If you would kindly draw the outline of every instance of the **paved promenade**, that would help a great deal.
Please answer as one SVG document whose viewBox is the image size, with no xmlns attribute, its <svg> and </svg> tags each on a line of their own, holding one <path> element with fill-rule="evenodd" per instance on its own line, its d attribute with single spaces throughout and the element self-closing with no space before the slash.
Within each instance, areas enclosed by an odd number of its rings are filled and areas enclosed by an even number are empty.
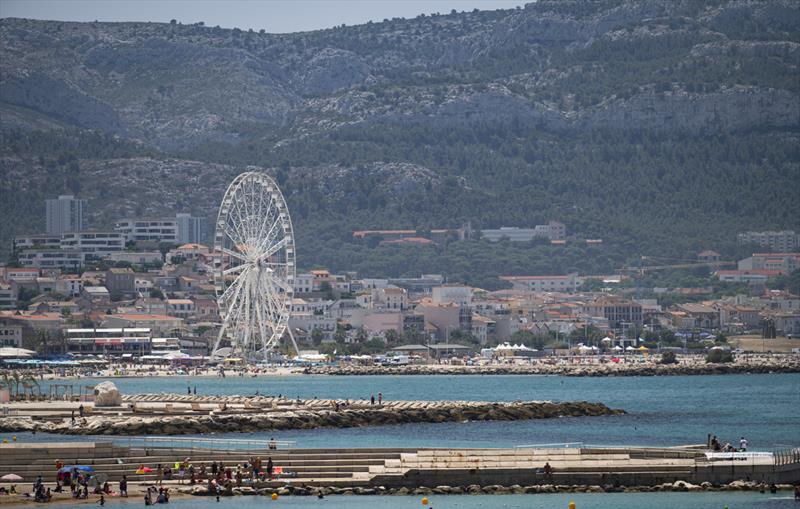
<svg viewBox="0 0 800 509">
<path fill-rule="evenodd" d="M 220 482 L 227 494 L 312 494 L 316 492 L 368 494 L 395 493 L 542 493 L 562 491 L 688 491 L 734 489 L 755 489 L 762 483 L 790 484 L 800 482 L 800 449 L 780 458 L 765 453 L 736 458 L 710 458 L 699 448 L 643 448 L 527 447 L 511 449 L 302 449 L 261 447 L 237 449 L 235 441 L 229 441 L 224 450 L 205 447 L 201 439 L 195 444 L 180 443 L 156 447 L 148 445 L 145 439 L 129 446 L 115 441 L 42 443 L 34 444 L 15 443 L 0 444 L 0 470 L 17 474 L 24 479 L 16 485 L 28 484 L 41 474 L 45 483 L 55 483 L 57 460 L 67 465 L 87 465 L 114 484 L 125 476 L 136 486 L 159 482 L 158 466 L 186 461 L 195 475 L 195 483 L 191 483 L 188 474 L 184 479 L 169 478 L 162 481 L 177 492 L 199 495 L 208 494 L 211 463 L 223 464 Z M 261 476 L 254 480 L 250 466 L 256 459 L 273 464 L 272 476 Z M 142 474 L 142 466 L 153 470 Z M 230 468 L 231 477 L 228 481 L 225 474 Z"/>
</svg>

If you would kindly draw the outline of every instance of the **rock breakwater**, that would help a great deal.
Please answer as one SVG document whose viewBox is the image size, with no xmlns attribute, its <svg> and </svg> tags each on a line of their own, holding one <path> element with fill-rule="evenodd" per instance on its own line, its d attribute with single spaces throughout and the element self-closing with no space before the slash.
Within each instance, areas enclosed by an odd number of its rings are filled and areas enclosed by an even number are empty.
<svg viewBox="0 0 800 509">
<path fill-rule="evenodd" d="M 601 403 L 581 402 L 522 402 L 502 403 L 480 402 L 394 402 L 382 405 L 357 405 L 323 408 L 308 407 L 235 410 L 224 410 L 206 413 L 188 411 L 175 414 L 160 414 L 153 408 L 131 415 L 121 412 L 89 416 L 74 426 L 69 420 L 37 420 L 27 416 L 0 417 L 0 431 L 9 432 L 31 431 L 77 435 L 170 435 L 212 433 L 249 432 L 269 430 L 309 429 L 327 427 L 343 428 L 412 423 L 430 423 L 476 421 L 504 421 L 542 419 L 569 416 L 597 416 L 623 414 L 624 410 L 612 409 Z"/>
<path fill-rule="evenodd" d="M 543 362 L 536 362 L 529 364 L 496 364 L 472 366 L 462 365 L 448 365 L 362 366 L 350 365 L 309 367 L 304 370 L 305 374 L 344 375 L 555 375 L 581 377 L 627 376 L 658 376 L 703 375 L 789 373 L 800 373 L 800 355 L 785 355 L 772 358 L 763 358 L 739 361 L 725 364 L 707 363 L 701 361 L 675 364 L 658 364 L 654 362 L 638 363 L 574 363 L 554 364 Z"/>
</svg>

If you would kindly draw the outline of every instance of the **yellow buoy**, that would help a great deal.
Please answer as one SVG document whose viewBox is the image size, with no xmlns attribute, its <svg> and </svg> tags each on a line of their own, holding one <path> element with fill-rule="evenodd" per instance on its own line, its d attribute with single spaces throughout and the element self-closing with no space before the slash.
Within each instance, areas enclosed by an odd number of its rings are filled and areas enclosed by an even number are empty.
<svg viewBox="0 0 800 509">
<path fill-rule="evenodd" d="M 13 436 L 12 439 L 12 441 L 16 442 L 17 441 L 17 437 L 15 436 Z"/>
<path fill-rule="evenodd" d="M 576 505 L 574 501 L 570 501 L 568 505 L 568 508 L 571 509 L 576 509 Z"/>
<path fill-rule="evenodd" d="M 271 498 L 273 501 L 277 500 L 279 496 L 278 495 L 277 493 L 272 493 Z"/>
<path fill-rule="evenodd" d="M 429 501 L 427 497 L 423 497 L 421 501 L 422 505 L 427 505 Z"/>
<path fill-rule="evenodd" d="M 8 443 L 8 439 L 3 439 L 2 443 L 6 444 Z"/>
</svg>

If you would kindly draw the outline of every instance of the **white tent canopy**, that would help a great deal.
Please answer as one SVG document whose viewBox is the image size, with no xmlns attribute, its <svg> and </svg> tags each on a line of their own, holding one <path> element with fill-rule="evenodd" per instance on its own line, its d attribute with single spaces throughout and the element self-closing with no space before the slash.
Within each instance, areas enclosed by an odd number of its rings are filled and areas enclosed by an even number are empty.
<svg viewBox="0 0 800 509">
<path fill-rule="evenodd" d="M 624 349 L 627 351 L 632 351 L 636 350 L 635 348 L 631 346 L 628 346 Z"/>
<path fill-rule="evenodd" d="M 617 345 L 613 347 L 613 350 L 618 351 L 620 351 L 624 349 L 618 345 Z"/>
<path fill-rule="evenodd" d="M 31 350 L 21 348 L 9 347 L 2 347 L 0 350 L 0 358 L 28 358 L 36 354 L 36 352 Z"/>
</svg>

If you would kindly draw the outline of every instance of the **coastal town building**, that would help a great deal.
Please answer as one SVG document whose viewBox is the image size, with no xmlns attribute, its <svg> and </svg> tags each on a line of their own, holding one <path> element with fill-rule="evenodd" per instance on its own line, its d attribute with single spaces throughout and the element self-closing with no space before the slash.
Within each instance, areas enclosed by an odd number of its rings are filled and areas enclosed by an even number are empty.
<svg viewBox="0 0 800 509">
<path fill-rule="evenodd" d="M 535 292 L 575 292 L 584 280 L 575 273 L 567 275 L 519 276 L 501 276 L 500 279 L 511 283 L 513 289 L 530 291 Z"/>
<path fill-rule="evenodd" d="M 739 245 L 756 244 L 776 252 L 789 252 L 800 248 L 800 236 L 791 230 L 785 230 L 781 231 L 765 231 L 757 232 L 753 231 L 737 234 L 737 241 Z"/>
<path fill-rule="evenodd" d="M 775 271 L 784 275 L 789 274 L 800 268 L 800 253 L 755 253 L 750 257 L 743 259 L 738 262 L 738 269 L 741 271 L 752 271 L 756 270 Z"/>
<path fill-rule="evenodd" d="M 10 310 L 12 309 L 16 309 L 17 305 L 17 293 L 15 288 L 9 283 L 0 282 L 0 310 L 6 309 Z"/>
<path fill-rule="evenodd" d="M 22 345 L 22 326 L 16 325 L 5 325 L 0 322 L 0 347 L 5 347 L 20 348 Z"/>
<path fill-rule="evenodd" d="M 80 231 L 86 229 L 87 202 L 83 199 L 77 199 L 72 195 L 62 195 L 55 199 L 46 199 L 46 214 L 45 221 L 47 234 L 62 234 L 67 232 Z"/>
<path fill-rule="evenodd" d="M 566 226 L 562 223 L 555 221 L 550 221 L 546 224 L 542 225 L 537 225 L 533 228 L 506 227 L 502 227 L 495 229 L 485 229 L 481 230 L 481 238 L 492 242 L 496 242 L 504 238 L 514 242 L 528 242 L 536 238 L 543 238 L 552 241 L 566 240 Z"/>
</svg>

